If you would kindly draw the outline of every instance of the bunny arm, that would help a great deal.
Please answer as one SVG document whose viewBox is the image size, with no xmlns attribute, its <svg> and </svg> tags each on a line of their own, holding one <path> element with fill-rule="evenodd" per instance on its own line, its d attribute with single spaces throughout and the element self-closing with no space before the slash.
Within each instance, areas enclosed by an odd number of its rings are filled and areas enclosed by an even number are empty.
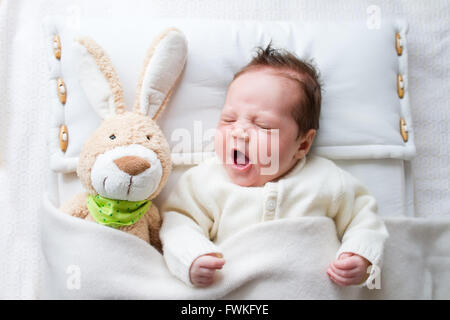
<svg viewBox="0 0 450 320">
<path fill-rule="evenodd" d="M 119 227 L 118 230 L 124 231 L 137 237 L 149 243 L 154 247 L 160 252 L 162 252 L 161 248 L 162 248 L 161 242 L 159 238 L 159 232 L 161 224 L 161 219 L 159 215 L 159 212 L 155 205 L 152 204 L 149 209 L 143 217 L 134 224 L 129 226 Z M 90 217 L 93 220 L 89 214 L 87 221 Z"/>
<path fill-rule="evenodd" d="M 84 219 L 90 214 L 86 205 L 86 199 L 88 195 L 88 193 L 87 192 L 83 192 L 78 194 L 71 199 L 65 202 L 60 208 L 61 211 L 72 216 Z"/>
<path fill-rule="evenodd" d="M 154 246 L 158 251 L 162 253 L 162 244 L 159 236 L 159 232 L 161 227 L 162 221 L 158 209 L 153 203 L 150 207 L 149 211 L 147 213 L 144 218 L 147 220 L 149 235 L 150 244 Z"/>
</svg>

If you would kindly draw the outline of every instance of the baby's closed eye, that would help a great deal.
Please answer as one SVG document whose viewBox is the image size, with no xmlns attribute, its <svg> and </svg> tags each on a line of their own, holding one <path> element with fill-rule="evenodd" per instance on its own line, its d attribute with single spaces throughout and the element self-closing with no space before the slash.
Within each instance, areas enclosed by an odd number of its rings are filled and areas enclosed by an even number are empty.
<svg viewBox="0 0 450 320">
<path fill-rule="evenodd" d="M 265 123 L 255 123 L 256 126 L 262 129 L 266 130 L 270 130 L 274 129 L 273 126 Z"/>
<path fill-rule="evenodd" d="M 222 118 L 221 121 L 225 123 L 231 123 L 235 122 L 235 120 L 231 118 Z"/>
</svg>

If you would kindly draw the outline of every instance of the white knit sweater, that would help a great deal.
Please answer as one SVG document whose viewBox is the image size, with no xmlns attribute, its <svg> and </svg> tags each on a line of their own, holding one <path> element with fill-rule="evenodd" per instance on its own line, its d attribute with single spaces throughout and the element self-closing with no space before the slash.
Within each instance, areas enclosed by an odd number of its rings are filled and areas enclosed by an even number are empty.
<svg viewBox="0 0 450 320">
<path fill-rule="evenodd" d="M 198 256 L 209 253 L 221 253 L 219 245 L 230 236 L 252 225 L 276 219 L 292 219 L 304 216 L 325 216 L 335 220 L 337 235 L 342 243 L 335 257 L 344 252 L 351 252 L 364 257 L 375 265 L 380 266 L 384 242 L 388 234 L 383 222 L 376 214 L 376 201 L 360 183 L 351 175 L 337 166 L 331 161 L 321 157 L 307 155 L 287 175 L 275 182 L 269 182 L 261 187 L 243 187 L 232 183 L 219 161 L 214 158 L 188 170 L 182 175 L 177 185 L 162 207 L 163 223 L 160 234 L 163 245 L 164 255 L 169 270 L 178 278 L 190 285 L 189 270 L 192 263 Z"/>
</svg>

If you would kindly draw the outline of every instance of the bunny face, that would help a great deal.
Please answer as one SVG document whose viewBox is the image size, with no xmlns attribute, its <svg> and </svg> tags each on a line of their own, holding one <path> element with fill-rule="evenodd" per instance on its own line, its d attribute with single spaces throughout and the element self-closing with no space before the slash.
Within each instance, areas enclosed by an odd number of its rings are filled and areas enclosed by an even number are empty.
<svg viewBox="0 0 450 320">
<path fill-rule="evenodd" d="M 84 187 L 94 194 L 98 194 L 106 198 L 122 200 L 137 201 L 154 198 L 160 191 L 171 171 L 170 150 L 166 140 L 155 122 L 146 116 L 130 112 L 125 112 L 104 121 L 88 140 L 84 146 L 81 153 L 77 172 Z"/>
<path fill-rule="evenodd" d="M 92 194 L 98 194 L 105 198 L 121 200 L 136 201 L 151 199 L 157 195 L 165 184 L 171 169 L 170 150 L 167 142 L 155 121 L 165 107 L 186 62 L 187 44 L 184 35 L 176 29 L 168 28 L 157 37 L 148 51 L 138 85 L 135 105 L 132 112 L 125 111 L 122 87 L 109 58 L 100 46 L 88 38 L 78 38 L 74 47 L 79 49 L 80 62 L 79 79 L 88 100 L 95 111 L 104 120 L 98 129 L 92 134 L 83 147 L 78 164 L 77 173 L 84 187 Z"/>
</svg>

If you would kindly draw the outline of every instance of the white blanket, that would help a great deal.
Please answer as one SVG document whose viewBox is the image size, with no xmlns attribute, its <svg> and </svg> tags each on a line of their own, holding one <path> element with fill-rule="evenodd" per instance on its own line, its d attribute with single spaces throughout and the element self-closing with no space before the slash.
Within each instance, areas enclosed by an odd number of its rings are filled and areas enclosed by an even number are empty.
<svg viewBox="0 0 450 320">
<path fill-rule="evenodd" d="M 207 290 L 189 287 L 170 274 L 161 255 L 152 247 L 138 238 L 117 230 L 68 216 L 57 210 L 46 198 L 41 212 L 44 220 L 42 232 L 45 260 L 44 298 L 80 299 L 101 298 L 126 299 L 433 299 L 450 299 L 450 235 L 447 231 L 450 225 L 450 220 L 437 222 L 406 218 L 391 218 L 385 219 L 390 235 L 385 251 L 385 261 L 379 277 L 375 278 L 371 289 L 354 287 L 339 287 L 328 278 L 325 270 L 334 259 L 340 243 L 337 237 L 333 220 L 323 217 L 306 217 L 265 222 L 248 228 L 231 237 L 221 245 L 226 263 L 215 284 Z"/>
</svg>

